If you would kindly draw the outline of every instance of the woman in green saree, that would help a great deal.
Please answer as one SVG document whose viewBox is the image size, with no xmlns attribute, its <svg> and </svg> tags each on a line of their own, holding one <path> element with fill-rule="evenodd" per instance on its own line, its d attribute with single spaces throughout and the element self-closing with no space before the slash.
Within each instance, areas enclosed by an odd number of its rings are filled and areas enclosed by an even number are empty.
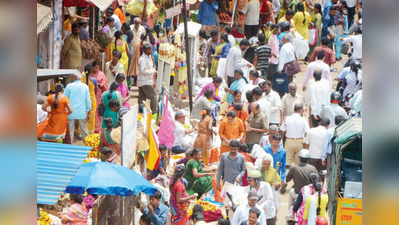
<svg viewBox="0 0 399 225">
<path fill-rule="evenodd" d="M 202 159 L 202 153 L 201 149 L 193 149 L 192 153 L 192 157 L 186 165 L 186 170 L 184 176 L 184 178 L 188 181 L 187 190 L 186 190 L 189 195 L 196 193 L 198 194 L 198 199 L 204 194 L 212 189 L 212 181 L 214 174 L 211 169 L 204 169 L 200 160 Z"/>
<path fill-rule="evenodd" d="M 210 76 L 217 76 L 217 70 L 220 57 L 221 58 L 226 58 L 231 47 L 228 40 L 228 36 L 226 33 L 222 33 L 220 36 L 220 43 L 215 49 L 215 54 L 211 56 L 213 57 L 212 61 L 210 73 Z"/>
</svg>

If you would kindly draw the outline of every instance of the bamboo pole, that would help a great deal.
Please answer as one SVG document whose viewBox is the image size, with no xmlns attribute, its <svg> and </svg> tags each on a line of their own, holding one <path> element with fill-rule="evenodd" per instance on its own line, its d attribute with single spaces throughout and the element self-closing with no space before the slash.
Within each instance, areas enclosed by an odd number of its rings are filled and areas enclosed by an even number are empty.
<svg viewBox="0 0 399 225">
<path fill-rule="evenodd" d="M 191 112 L 193 107 L 192 94 L 192 78 L 191 57 L 189 43 L 188 29 L 187 20 L 187 13 L 186 8 L 187 10 L 186 0 L 183 0 L 183 9 L 184 25 L 185 43 L 187 67 L 187 76 L 188 86 L 189 98 L 190 114 Z"/>
</svg>

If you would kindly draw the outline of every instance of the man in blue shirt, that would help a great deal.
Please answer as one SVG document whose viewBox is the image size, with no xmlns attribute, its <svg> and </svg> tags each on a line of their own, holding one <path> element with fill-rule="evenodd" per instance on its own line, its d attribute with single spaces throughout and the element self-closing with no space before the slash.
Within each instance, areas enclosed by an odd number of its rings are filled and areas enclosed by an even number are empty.
<svg viewBox="0 0 399 225">
<path fill-rule="evenodd" d="M 169 213 L 169 208 L 165 205 L 160 203 L 162 195 L 160 191 L 158 191 L 152 196 L 150 196 L 150 202 L 147 206 L 147 208 L 145 208 L 143 213 L 150 216 L 151 217 L 151 221 L 153 225 L 165 225 L 167 221 L 168 211 Z"/>
<path fill-rule="evenodd" d="M 335 36 L 333 36 L 328 29 L 330 27 L 332 28 L 334 25 L 334 19 L 336 12 L 337 8 L 336 6 L 332 6 L 329 11 L 329 14 L 325 15 L 323 19 L 322 31 L 321 38 L 325 37 L 327 36 L 330 40 L 330 42 L 328 46 L 331 50 L 332 49 L 332 45 L 334 41 Z"/>
<path fill-rule="evenodd" d="M 219 7 L 217 2 L 214 0 L 203 0 L 205 1 L 201 2 L 197 18 L 197 22 L 202 24 L 203 25 L 215 25 L 215 14 Z"/>
<path fill-rule="evenodd" d="M 323 18 L 327 15 L 329 14 L 330 9 L 333 5 L 337 4 L 338 0 L 331 0 L 327 2 L 326 2 L 324 6 L 323 14 L 324 14 Z"/>
<path fill-rule="evenodd" d="M 65 89 L 64 95 L 69 99 L 73 110 L 72 114 L 68 115 L 68 120 L 71 138 L 71 144 L 73 143 L 75 123 L 75 121 L 78 121 L 81 130 L 83 141 L 88 134 L 87 121 L 91 118 L 89 118 L 91 107 L 91 103 L 89 89 L 87 85 L 81 82 L 81 75 L 78 73 L 71 75 L 71 79 L 72 83 L 68 84 Z"/>
<path fill-rule="evenodd" d="M 277 171 L 281 178 L 282 185 L 286 187 L 287 186 L 285 182 L 286 178 L 286 167 L 285 169 L 286 163 L 286 150 L 280 144 L 281 139 L 281 135 L 277 133 L 272 136 L 271 144 L 268 144 L 268 145 L 264 147 L 265 152 L 270 154 L 273 158 L 274 165 L 273 166 Z"/>
<path fill-rule="evenodd" d="M 331 141 L 334 135 L 335 131 L 335 127 L 333 127 L 327 130 L 327 131 L 323 145 L 321 157 L 322 161 L 322 165 L 327 167 L 326 168 L 327 172 L 326 179 L 327 185 L 328 183 L 329 174 L 331 163 L 330 165 L 331 161 L 332 145 Z M 341 115 L 337 115 L 335 118 L 335 125 L 338 126 L 344 119 L 345 121 L 345 117 Z"/>
</svg>

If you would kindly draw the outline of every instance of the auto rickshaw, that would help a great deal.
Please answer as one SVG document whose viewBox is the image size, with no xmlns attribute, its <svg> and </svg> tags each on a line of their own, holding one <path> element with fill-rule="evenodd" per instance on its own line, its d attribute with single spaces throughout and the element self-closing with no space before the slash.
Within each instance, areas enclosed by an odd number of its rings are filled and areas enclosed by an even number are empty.
<svg viewBox="0 0 399 225">
<path fill-rule="evenodd" d="M 328 208 L 328 212 L 330 220 L 330 224 L 339 224 L 362 225 L 362 118 L 351 117 L 336 127 L 334 136 L 332 140 L 331 169 L 330 170 L 328 188 L 329 201 Z"/>
</svg>

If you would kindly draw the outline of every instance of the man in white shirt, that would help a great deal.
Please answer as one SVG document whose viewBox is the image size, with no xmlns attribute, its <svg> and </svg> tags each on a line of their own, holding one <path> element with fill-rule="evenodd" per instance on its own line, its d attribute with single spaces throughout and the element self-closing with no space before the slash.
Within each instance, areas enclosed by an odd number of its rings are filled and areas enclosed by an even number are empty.
<svg viewBox="0 0 399 225">
<path fill-rule="evenodd" d="M 155 88 L 153 87 L 154 81 L 154 77 L 157 73 L 154 66 L 154 61 L 152 57 L 152 47 L 150 43 L 145 43 L 143 46 L 143 53 L 139 60 L 139 70 L 137 80 L 137 85 L 139 88 L 139 94 L 138 101 L 140 104 L 147 99 L 150 99 L 151 110 L 153 114 L 157 112 L 157 97 Z"/>
<path fill-rule="evenodd" d="M 278 70 L 278 74 L 282 74 L 283 69 L 285 64 L 286 64 L 295 60 L 295 52 L 294 47 L 291 42 L 291 34 L 285 34 L 282 39 L 283 46 L 282 47 L 279 53 L 279 59 Z M 289 83 L 293 81 L 293 76 L 289 76 L 288 79 Z"/>
<path fill-rule="evenodd" d="M 279 126 L 280 120 L 279 115 L 280 117 L 281 103 L 280 95 L 272 89 L 272 83 L 270 80 L 266 80 L 261 84 L 263 89 L 264 94 L 263 95 L 270 103 L 270 111 L 269 126 L 271 125 L 275 125 Z"/>
<path fill-rule="evenodd" d="M 304 148 L 309 150 L 311 156 L 308 162 L 309 164 L 314 166 L 317 170 L 319 174 L 321 172 L 320 171 L 325 169 L 325 167 L 322 162 L 322 156 L 323 146 L 327 131 L 328 127 L 329 127 L 330 121 L 328 118 L 322 118 L 319 126 L 310 129 L 306 137 Z M 320 176 L 322 182 L 323 180 L 324 183 L 324 176 Z"/>
<path fill-rule="evenodd" d="M 226 25 L 224 29 L 225 29 L 226 33 L 228 34 L 228 38 L 230 45 L 230 47 L 236 46 L 236 41 L 233 35 L 232 34 L 232 28 L 228 25 Z"/>
<path fill-rule="evenodd" d="M 306 92 L 306 87 L 310 79 L 313 78 L 313 74 L 316 68 L 317 69 L 318 68 L 322 70 L 322 78 L 326 79 L 330 84 L 330 89 L 332 89 L 332 82 L 331 78 L 330 69 L 329 65 L 327 64 L 323 61 L 325 57 L 325 52 L 323 51 L 319 51 L 317 54 L 317 60 L 309 64 L 305 73 L 303 82 L 302 86 L 303 92 Z"/>
<path fill-rule="evenodd" d="M 259 146 L 263 148 L 269 144 L 273 143 L 272 142 L 272 139 L 273 135 L 278 133 L 279 132 L 279 128 L 275 125 L 271 125 L 269 128 L 269 133 L 266 135 L 262 136 L 262 137 L 259 143 Z M 283 146 L 283 140 L 281 140 L 280 143 L 281 146 Z"/>
<path fill-rule="evenodd" d="M 302 103 L 296 103 L 294 109 L 294 113 L 290 116 L 286 117 L 283 122 L 280 129 L 282 130 L 282 138 L 286 137 L 284 147 L 287 153 L 287 165 L 299 164 L 299 151 L 303 149 L 303 139 L 306 134 L 309 130 L 308 122 L 303 116 L 304 109 Z"/>
<path fill-rule="evenodd" d="M 356 35 L 345 38 L 341 37 L 340 40 L 347 43 L 353 43 L 353 53 L 351 57 L 352 62 L 353 60 L 362 59 L 362 24 L 360 24 L 357 29 L 355 33 Z M 349 61 L 350 61 L 349 59 L 348 61 L 345 65 L 345 67 L 349 65 Z"/>
<path fill-rule="evenodd" d="M 246 38 L 249 39 L 252 37 L 257 35 L 259 28 L 259 24 L 260 6 L 260 2 L 257 0 L 250 0 L 241 11 L 242 12 L 246 15 L 246 17 L 244 29 L 244 33 Z"/>
<path fill-rule="evenodd" d="M 347 119 L 349 117 L 345 110 L 338 104 L 341 100 L 341 93 L 336 91 L 331 94 L 331 105 L 324 106 L 321 111 L 320 116 L 322 118 L 328 118 L 330 121 L 331 123 L 330 123 L 329 128 L 335 128 L 336 126 L 334 122 L 333 124 L 331 121 L 334 121 L 336 116 L 341 115 L 339 116 L 343 116 L 344 119 Z"/>
<path fill-rule="evenodd" d="M 114 49 L 112 59 L 111 61 L 106 63 L 104 72 L 106 76 L 108 83 L 108 87 L 112 86 L 111 85 L 115 80 L 115 76 L 120 73 L 125 73 L 125 69 L 123 65 L 119 61 L 122 56 L 121 52 Z"/>
<path fill-rule="evenodd" d="M 175 123 L 176 127 L 174 132 L 175 140 L 172 149 L 172 153 L 177 154 L 185 153 L 187 149 L 181 145 L 184 138 L 185 135 L 193 132 L 197 130 L 195 129 L 185 130 L 183 124 L 185 124 L 185 120 L 186 114 L 185 116 L 184 110 L 179 110 L 175 115 Z"/>
<path fill-rule="evenodd" d="M 139 17 L 135 17 L 134 20 L 134 24 L 132 25 L 130 25 L 130 27 L 133 33 L 134 37 L 131 44 L 133 47 L 135 44 L 136 43 L 140 41 L 141 34 L 146 33 L 146 32 L 145 28 L 141 25 L 141 19 Z"/>
<path fill-rule="evenodd" d="M 292 115 L 294 112 L 294 108 L 295 104 L 300 103 L 303 105 L 304 104 L 304 100 L 302 96 L 297 93 L 297 87 L 296 83 L 293 82 L 288 85 L 288 87 L 289 93 L 285 94 L 282 99 L 281 102 L 281 111 L 282 115 L 281 116 L 281 120 L 285 120 L 283 119 L 285 118 Z"/>
<path fill-rule="evenodd" d="M 316 82 L 312 82 L 309 86 L 309 90 L 306 93 L 306 100 L 305 102 L 310 105 L 310 118 L 312 127 L 317 127 L 320 120 L 320 114 L 323 106 L 326 106 L 330 104 L 330 100 L 329 102 L 331 91 L 330 86 L 327 80 L 321 78 L 322 74 L 322 70 L 317 68 L 314 72 L 313 74 L 314 80 Z"/>
<path fill-rule="evenodd" d="M 252 190 L 248 192 L 248 198 L 247 196 L 248 202 L 246 203 L 242 203 L 240 206 L 239 205 L 234 213 L 233 221 L 232 219 L 231 225 L 241 225 L 241 223 L 247 220 L 249 215 L 249 211 L 254 208 L 257 208 L 260 212 L 260 214 L 258 220 L 258 224 L 262 225 L 266 225 L 266 218 L 263 210 L 257 204 L 258 199 L 259 201 L 259 196 L 257 192 L 258 191 Z"/>
<path fill-rule="evenodd" d="M 117 31 L 121 31 L 121 26 L 122 26 L 121 22 L 119 18 L 115 13 L 114 15 L 114 9 L 113 7 L 109 7 L 106 12 L 107 16 L 108 17 L 112 17 L 114 20 L 114 27 L 115 27 Z"/>
<path fill-rule="evenodd" d="M 257 203 L 260 208 L 264 211 L 267 222 L 267 224 L 275 224 L 276 220 L 276 212 L 277 210 L 274 204 L 274 201 L 272 189 L 269 183 L 263 181 L 263 179 L 260 171 L 256 170 L 251 170 L 249 171 L 248 172 L 248 177 L 247 179 L 249 183 L 245 190 L 245 193 L 249 193 L 251 191 L 257 191 L 258 195 L 258 196 L 262 196 L 262 197 Z"/>
<path fill-rule="evenodd" d="M 227 63 L 227 67 L 226 71 L 227 77 L 228 87 L 230 87 L 234 80 L 234 71 L 239 68 L 247 66 L 252 68 L 252 64 L 248 63 L 243 60 L 242 54 L 249 46 L 250 45 L 248 40 L 247 39 L 243 39 L 242 41 L 241 39 L 239 46 L 235 46 L 231 47 L 228 54 L 226 59 Z"/>
<path fill-rule="evenodd" d="M 252 94 L 254 98 L 255 101 L 259 104 L 260 108 L 260 109 L 266 116 L 269 122 L 270 116 L 270 103 L 268 99 L 264 96 L 263 97 L 263 92 L 261 88 L 259 87 L 254 87 L 256 88 L 252 89 Z"/>
</svg>

